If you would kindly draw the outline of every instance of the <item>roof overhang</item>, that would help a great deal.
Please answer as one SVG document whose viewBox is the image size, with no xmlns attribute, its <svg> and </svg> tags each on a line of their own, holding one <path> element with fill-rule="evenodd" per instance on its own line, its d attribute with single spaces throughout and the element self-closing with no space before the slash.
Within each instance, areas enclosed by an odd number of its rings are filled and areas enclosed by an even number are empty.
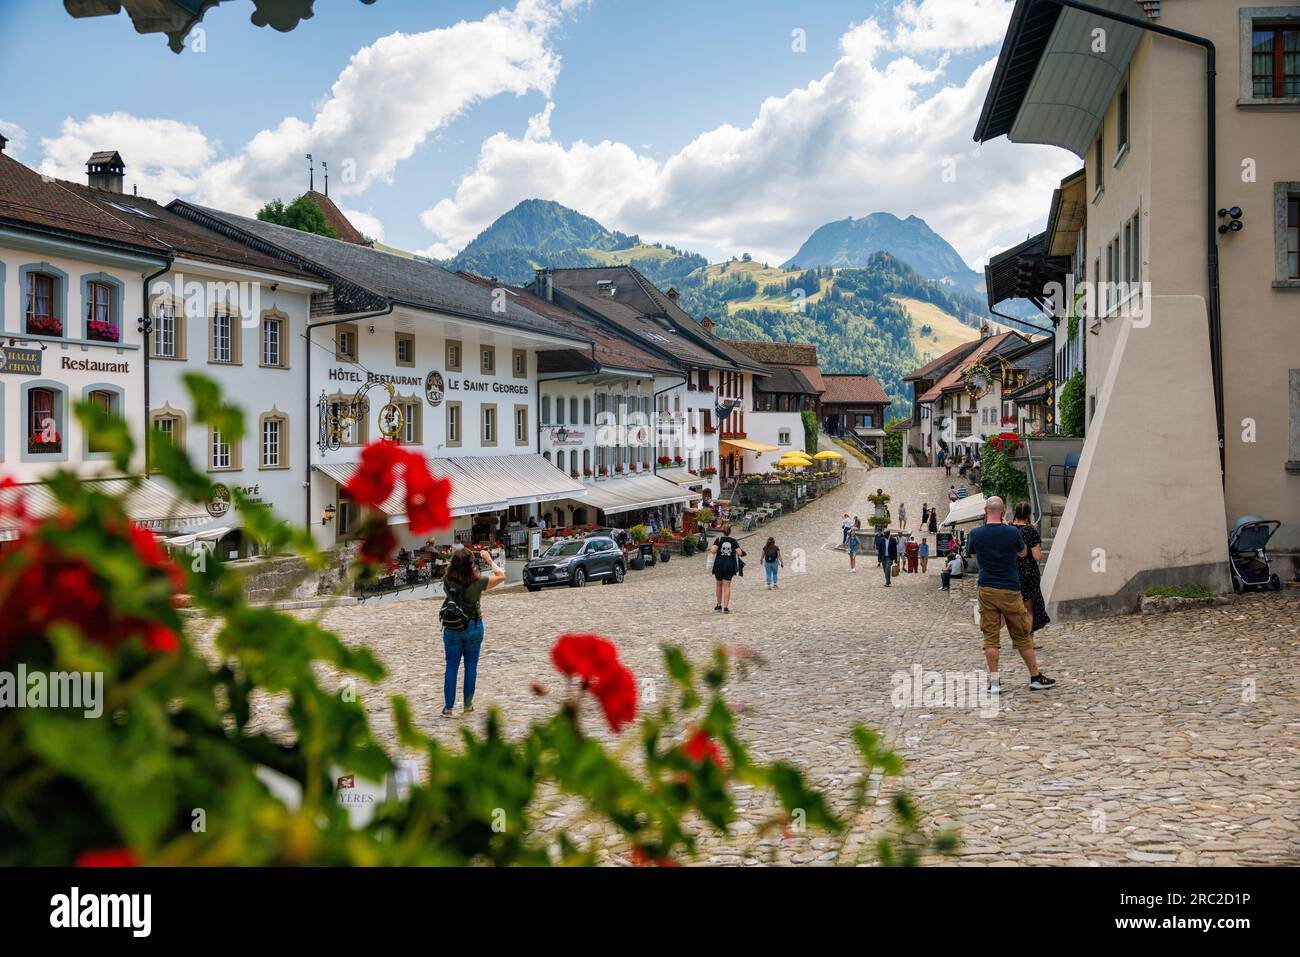
<svg viewBox="0 0 1300 957">
<path fill-rule="evenodd" d="M 1141 35 L 1139 28 L 1111 19 L 1061 6 L 1052 0 L 1017 0 L 974 137 L 980 143 L 1004 135 L 1014 142 L 1061 146 L 1082 158 L 1095 138 L 1105 108 L 1119 87 Z M 1089 0 L 1093 5 L 1132 17 L 1144 14 L 1135 0 Z"/>
<path fill-rule="evenodd" d="M 1011 299 L 1026 299 L 1041 309 L 1046 297 L 1048 285 L 1052 283 L 1064 284 L 1067 265 L 1064 261 L 1054 260 L 1046 256 L 1046 233 L 1029 238 L 1024 242 L 991 258 L 985 268 L 985 274 L 988 306 L 992 310 L 1001 302 Z"/>
<path fill-rule="evenodd" d="M 1054 192 L 1046 230 L 1046 255 L 1054 257 L 1069 257 L 1076 253 L 1078 235 L 1085 228 L 1087 213 L 1086 178 L 1085 169 L 1081 169 L 1062 180 L 1060 187 Z"/>
</svg>

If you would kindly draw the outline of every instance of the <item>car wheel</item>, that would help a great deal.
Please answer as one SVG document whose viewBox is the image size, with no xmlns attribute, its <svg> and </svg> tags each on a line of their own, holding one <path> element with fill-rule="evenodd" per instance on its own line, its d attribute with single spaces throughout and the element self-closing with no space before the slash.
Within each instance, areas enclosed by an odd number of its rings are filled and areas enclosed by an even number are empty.
<svg viewBox="0 0 1300 957">
<path fill-rule="evenodd" d="M 585 586 L 587 579 L 586 570 L 580 566 L 574 570 L 571 582 L 571 587 L 576 588 L 580 588 Z"/>
<path fill-rule="evenodd" d="M 625 578 L 625 566 L 620 562 L 615 565 L 613 570 L 612 581 L 616 584 L 622 584 Z"/>
<path fill-rule="evenodd" d="M 1273 574 L 1270 579 L 1270 584 L 1273 591 L 1280 591 L 1282 587 L 1282 582 L 1280 578 L 1277 574 Z"/>
</svg>

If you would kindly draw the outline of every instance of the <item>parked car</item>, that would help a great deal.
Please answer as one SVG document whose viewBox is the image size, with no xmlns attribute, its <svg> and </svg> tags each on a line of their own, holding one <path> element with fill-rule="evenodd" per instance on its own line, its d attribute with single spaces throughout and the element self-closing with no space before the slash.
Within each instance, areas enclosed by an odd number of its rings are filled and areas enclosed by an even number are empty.
<svg viewBox="0 0 1300 957">
<path fill-rule="evenodd" d="M 622 551 L 611 537 L 605 536 L 590 536 L 583 539 L 571 539 L 554 543 L 537 558 L 526 563 L 523 570 L 523 581 L 528 591 L 533 592 L 550 585 L 568 585 L 572 587 L 583 587 L 590 580 L 601 580 L 605 583 L 623 583 L 626 573 L 626 564 Z"/>
</svg>

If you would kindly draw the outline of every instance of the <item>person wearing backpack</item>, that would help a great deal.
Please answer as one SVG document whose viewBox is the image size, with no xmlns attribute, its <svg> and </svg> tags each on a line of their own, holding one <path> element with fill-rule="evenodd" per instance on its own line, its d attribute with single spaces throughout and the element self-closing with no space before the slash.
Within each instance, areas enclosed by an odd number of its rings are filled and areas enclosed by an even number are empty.
<svg viewBox="0 0 1300 957">
<path fill-rule="evenodd" d="M 780 548 L 776 545 L 774 537 L 769 537 L 762 551 L 762 558 L 765 572 L 767 589 L 774 589 L 778 587 L 778 569 L 784 566 Z"/>
<path fill-rule="evenodd" d="M 472 714 L 478 663 L 484 632 L 480 603 L 484 593 L 502 584 L 506 579 L 506 573 L 495 561 L 487 550 L 479 551 L 479 558 L 492 570 L 489 577 L 481 577 L 475 564 L 475 557 L 469 549 L 461 548 L 454 552 L 444 579 L 445 599 L 438 616 L 442 625 L 446 666 L 444 678 L 444 708 L 441 713 L 443 717 L 453 717 L 457 679 L 462 659 L 464 663 L 463 714 Z"/>
</svg>

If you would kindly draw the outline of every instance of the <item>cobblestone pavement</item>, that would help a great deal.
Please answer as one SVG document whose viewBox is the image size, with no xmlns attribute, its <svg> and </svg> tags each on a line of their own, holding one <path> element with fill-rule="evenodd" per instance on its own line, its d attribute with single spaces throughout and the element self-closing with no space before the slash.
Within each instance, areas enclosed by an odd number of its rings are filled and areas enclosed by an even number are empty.
<svg viewBox="0 0 1300 957">
<path fill-rule="evenodd" d="M 974 592 L 940 594 L 935 562 L 928 575 L 902 576 L 887 590 L 872 553 L 852 575 L 838 544 L 841 513 L 871 514 L 865 495 L 881 486 L 918 522 L 921 502 L 942 500 L 948 483 L 937 469 L 851 471 L 848 484 L 748 539 L 751 556 L 772 533 L 786 552 L 780 589 L 767 592 L 757 560 L 735 586 L 732 615 L 714 614 L 712 584 L 700 556 L 629 574 L 625 585 L 493 594 L 486 599 L 487 640 L 480 660 L 476 716 L 440 719 L 443 653 L 432 602 L 411 602 L 341 607 L 324 612 L 323 622 L 349 640 L 368 643 L 390 670 L 381 687 L 364 695 L 377 734 L 394 744 L 387 695 L 406 694 L 422 727 L 453 743 L 462 721 L 480 722 L 488 706 L 501 706 L 513 732 L 552 713 L 555 701 L 529 693 L 532 682 L 559 686 L 547 655 L 555 635 L 578 628 L 608 635 L 638 677 L 664 679 L 658 646 L 671 640 L 701 659 L 719 642 L 743 643 L 766 657 L 767 666 L 726 692 L 742 713 L 738 728 L 758 759 L 795 761 L 837 806 L 845 804 L 858 767 L 848 732 L 856 722 L 877 728 L 907 761 L 903 776 L 888 781 L 873 820 L 856 821 L 851 848 L 870 838 L 885 821 L 884 797 L 900 786 L 920 799 L 931 822 L 957 824 L 965 842 L 955 864 L 1251 864 L 1300 862 L 1300 599 L 1295 592 L 1253 597 L 1217 608 L 1053 626 L 1040 633 L 1042 669 L 1060 681 L 1053 691 L 1029 692 L 1024 667 L 1006 642 L 1003 655 L 1003 693 L 993 709 L 941 705 L 899 683 L 930 671 L 982 682 L 984 664 L 972 611 Z M 754 842 L 752 832 L 774 809 L 743 789 L 737 797 L 743 819 L 732 838 L 702 841 L 703 859 L 714 863 L 835 863 L 837 842 L 814 834 Z M 579 836 L 599 840 L 600 825 L 569 820 L 574 808 L 561 804 L 540 826 L 568 825 Z M 621 862 L 620 848 L 609 847 L 608 860 Z"/>
</svg>

